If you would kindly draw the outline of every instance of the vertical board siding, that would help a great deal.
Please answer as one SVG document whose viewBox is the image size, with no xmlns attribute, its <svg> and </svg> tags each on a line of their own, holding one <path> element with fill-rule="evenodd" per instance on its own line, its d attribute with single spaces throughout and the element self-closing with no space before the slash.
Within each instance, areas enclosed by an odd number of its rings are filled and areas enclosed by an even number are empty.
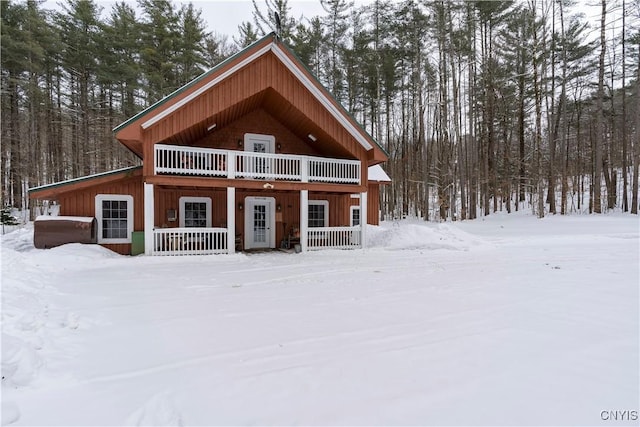
<svg viewBox="0 0 640 427">
<path fill-rule="evenodd" d="M 379 192 L 380 184 L 376 183 L 368 183 L 367 208 L 367 223 L 373 225 L 379 225 L 380 195 L 380 190 Z M 349 206 L 360 206 L 360 198 L 350 198 L 350 202 Z"/>
<path fill-rule="evenodd" d="M 245 133 L 252 133 L 272 135 L 276 137 L 276 143 L 281 145 L 280 150 L 276 149 L 276 153 L 281 154 L 297 154 L 317 156 L 320 154 L 317 149 L 310 144 L 301 140 L 288 129 L 274 118 L 264 109 L 260 108 L 249 113 L 221 129 L 212 132 L 206 137 L 194 142 L 192 146 L 207 148 L 211 148 L 233 150 L 244 150 L 244 146 L 238 147 L 238 141 L 244 141 L 244 137 Z"/>
<path fill-rule="evenodd" d="M 95 217 L 95 198 L 97 194 L 124 194 L 134 196 L 134 231 L 144 231 L 144 207 L 143 178 L 138 176 L 66 194 L 59 197 L 60 215 Z M 210 197 L 212 201 L 212 227 L 227 227 L 227 201 L 225 189 L 208 189 L 168 188 L 156 185 L 154 189 L 155 207 L 154 227 L 179 228 L 180 220 L 180 208 L 179 199 L 184 196 L 197 197 Z M 244 210 L 239 209 L 239 204 L 246 205 L 245 197 L 274 197 L 276 205 L 281 205 L 281 219 L 276 211 L 276 227 L 276 248 L 293 227 L 300 227 L 300 193 L 295 191 L 287 192 L 274 192 L 236 189 L 236 233 L 244 235 Z M 348 226 L 350 222 L 350 206 L 359 204 L 359 199 L 352 199 L 349 194 L 335 194 L 316 192 L 310 192 L 308 200 L 327 200 L 329 204 L 329 227 Z M 368 224 L 378 224 L 379 194 L 379 184 L 370 184 L 368 188 L 369 194 L 368 211 Z M 131 244 L 105 244 L 104 246 L 120 254 L 130 254 Z M 168 222 L 167 209 L 175 209 L 177 214 L 176 221 Z"/>
<path fill-rule="evenodd" d="M 143 181 L 141 176 L 137 176 L 123 179 L 115 182 L 98 185 L 85 189 L 63 194 L 58 197 L 58 201 L 60 205 L 60 215 L 67 216 L 80 216 L 95 217 L 95 198 L 97 194 L 108 194 L 129 195 L 133 196 L 134 202 L 133 210 L 134 218 L 134 231 L 140 231 L 144 229 Z M 120 254 L 130 254 L 131 248 L 131 244 L 105 244 L 104 246 Z"/>
<path fill-rule="evenodd" d="M 367 212 L 367 223 L 374 225 L 379 225 L 380 198 L 380 185 L 377 183 L 368 183 Z"/>
<path fill-rule="evenodd" d="M 179 227 L 180 221 L 180 197 L 207 197 L 211 198 L 212 204 L 212 227 L 221 227 L 226 224 L 226 190 L 222 189 L 168 189 L 160 187 L 155 189 L 155 203 L 154 226 L 161 228 L 174 228 Z M 175 209 L 177 214 L 176 221 L 168 221 L 167 212 L 170 209 Z"/>
<path fill-rule="evenodd" d="M 215 115 L 229 109 L 236 110 L 241 102 L 263 91 L 274 90 L 290 104 L 282 108 L 294 108 L 318 125 L 332 139 L 336 141 L 350 153 L 365 152 L 362 147 L 282 63 L 271 53 L 267 53 L 241 69 L 170 115 L 143 131 L 154 143 L 166 140 L 195 126 L 209 126 L 204 124 Z M 213 80 L 216 76 L 211 75 L 206 81 Z M 167 106 L 178 101 L 180 97 L 167 104 Z"/>
</svg>

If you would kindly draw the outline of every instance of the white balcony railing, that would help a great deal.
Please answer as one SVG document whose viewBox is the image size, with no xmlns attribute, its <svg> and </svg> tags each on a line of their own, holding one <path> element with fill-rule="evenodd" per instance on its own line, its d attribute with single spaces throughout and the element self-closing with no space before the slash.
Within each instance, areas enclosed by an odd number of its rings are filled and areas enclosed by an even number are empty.
<svg viewBox="0 0 640 427">
<path fill-rule="evenodd" d="M 202 255 L 228 253 L 228 248 L 227 241 L 228 237 L 226 228 L 163 228 L 154 230 L 154 240 L 153 255 Z"/>
<path fill-rule="evenodd" d="M 342 227 L 314 227 L 308 229 L 308 237 L 307 242 L 308 246 L 308 250 L 333 249 L 352 249 L 362 247 L 361 242 L 361 226 L 348 227 L 347 225 Z"/>
<path fill-rule="evenodd" d="M 206 176 L 218 176 L 223 177 L 228 175 L 226 166 L 227 156 L 227 150 L 220 150 L 206 149 L 194 147 L 188 147 L 165 145 L 155 145 L 155 174 L 180 174 Z"/>
<path fill-rule="evenodd" d="M 361 178 L 361 161 L 298 155 L 259 153 L 243 151 L 209 149 L 184 146 L 163 145 L 157 144 L 155 148 L 154 162 L 155 174 L 171 174 L 233 178 L 268 179 L 307 182 L 320 182 L 333 183 L 360 184 Z"/>
</svg>

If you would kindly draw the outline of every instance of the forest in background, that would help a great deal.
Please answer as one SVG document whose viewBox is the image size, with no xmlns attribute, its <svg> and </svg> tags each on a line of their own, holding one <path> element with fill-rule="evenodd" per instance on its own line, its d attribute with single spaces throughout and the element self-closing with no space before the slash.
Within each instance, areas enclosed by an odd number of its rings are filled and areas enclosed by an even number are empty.
<svg viewBox="0 0 640 427">
<path fill-rule="evenodd" d="M 115 140 L 111 129 L 275 28 L 275 13 L 279 14 L 281 38 L 390 155 L 384 167 L 394 182 L 382 188 L 381 207 L 384 219 L 416 217 L 428 220 L 470 219 L 504 210 L 532 209 L 539 217 L 552 213 L 624 211 L 637 214 L 640 152 L 640 0 L 590 0 L 598 16 L 584 16 L 582 4 L 569 0 L 485 1 L 377 0 L 358 6 L 344 0 L 321 0 L 325 13 L 321 16 L 295 18 L 287 0 L 253 0 L 254 12 L 233 35 L 222 35 L 207 27 L 197 6 L 164 0 L 119 1 L 108 12 L 93 0 L 64 0 L 58 10 L 46 10 L 39 1 L 1 1 L 1 131 L 2 206 L 28 207 L 27 188 L 137 164 L 141 161 Z"/>
</svg>

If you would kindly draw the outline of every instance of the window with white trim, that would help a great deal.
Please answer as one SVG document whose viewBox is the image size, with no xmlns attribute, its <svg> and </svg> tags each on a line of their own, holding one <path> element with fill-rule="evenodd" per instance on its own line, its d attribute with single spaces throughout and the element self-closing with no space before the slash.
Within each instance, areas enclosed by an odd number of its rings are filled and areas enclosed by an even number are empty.
<svg viewBox="0 0 640 427">
<path fill-rule="evenodd" d="M 329 221 L 328 200 L 308 200 L 308 227 L 328 227 Z"/>
<path fill-rule="evenodd" d="M 189 228 L 194 227 L 199 228 L 212 227 L 212 205 L 211 198 L 207 197 L 189 197 L 185 196 L 179 198 L 180 212 L 180 227 L 185 227 Z"/>
<path fill-rule="evenodd" d="M 133 197 L 129 195 L 99 194 L 95 198 L 95 214 L 98 225 L 98 243 L 131 243 L 131 235 L 133 231 Z"/>
<path fill-rule="evenodd" d="M 355 226 L 360 225 L 360 207 L 358 206 L 351 206 L 350 209 L 350 226 Z"/>
</svg>

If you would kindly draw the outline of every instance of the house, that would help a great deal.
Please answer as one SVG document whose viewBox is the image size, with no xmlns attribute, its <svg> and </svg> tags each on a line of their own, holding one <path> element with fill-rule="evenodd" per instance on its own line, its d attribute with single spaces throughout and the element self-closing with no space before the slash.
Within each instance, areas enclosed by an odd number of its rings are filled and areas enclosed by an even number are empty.
<svg viewBox="0 0 640 427">
<path fill-rule="evenodd" d="M 138 253 L 144 241 L 144 253 L 151 255 L 231 253 L 237 250 L 294 247 L 303 251 L 326 248 L 353 248 L 362 246 L 367 224 L 378 224 L 379 186 L 390 180 L 379 165 L 387 159 L 387 154 L 329 93 L 291 51 L 271 33 L 113 129 L 116 139 L 142 159 L 143 165 L 29 189 L 30 199 L 58 201 L 61 215 L 96 217 L 98 243 L 121 254 Z"/>
</svg>

